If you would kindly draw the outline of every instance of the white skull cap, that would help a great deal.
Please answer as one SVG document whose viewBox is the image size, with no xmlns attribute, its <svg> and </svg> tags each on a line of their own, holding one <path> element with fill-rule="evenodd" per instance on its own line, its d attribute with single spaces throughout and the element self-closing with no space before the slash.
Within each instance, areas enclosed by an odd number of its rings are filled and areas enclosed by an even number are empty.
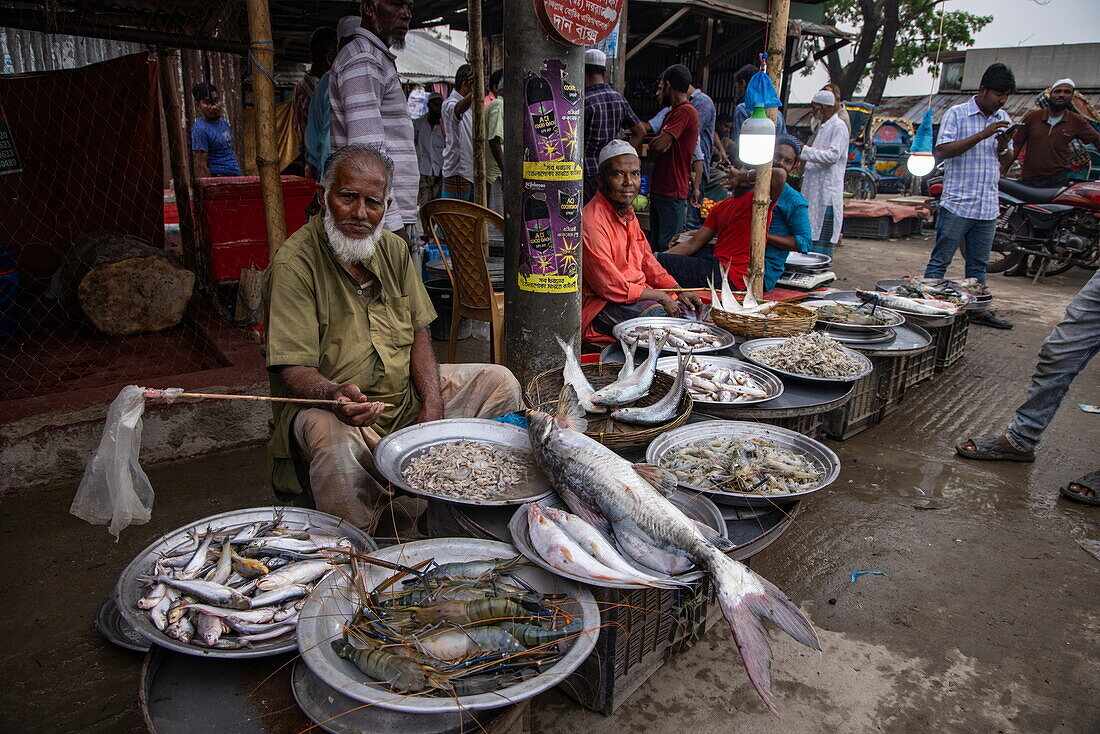
<svg viewBox="0 0 1100 734">
<path fill-rule="evenodd" d="M 602 50 L 591 48 L 584 51 L 584 64 L 605 67 L 606 65 L 606 55 Z"/>
<path fill-rule="evenodd" d="M 1068 85 L 1071 89 L 1075 89 L 1076 86 L 1074 82 L 1071 78 L 1064 78 L 1057 81 L 1052 85 L 1052 89 L 1055 87 L 1062 85 Z"/>
<path fill-rule="evenodd" d="M 598 166 L 602 166 L 603 163 L 610 158 L 622 155 L 629 155 L 638 156 L 637 152 L 631 144 L 624 140 L 618 139 L 614 139 L 605 145 L 601 150 L 598 157 Z"/>
<path fill-rule="evenodd" d="M 811 101 L 815 103 L 833 107 L 836 103 L 835 96 L 830 90 L 820 90 L 814 94 Z"/>
<path fill-rule="evenodd" d="M 337 27 L 337 41 L 341 40 L 354 34 L 355 30 L 361 26 L 362 20 L 360 16 L 352 15 L 342 17 L 338 22 Z"/>
</svg>

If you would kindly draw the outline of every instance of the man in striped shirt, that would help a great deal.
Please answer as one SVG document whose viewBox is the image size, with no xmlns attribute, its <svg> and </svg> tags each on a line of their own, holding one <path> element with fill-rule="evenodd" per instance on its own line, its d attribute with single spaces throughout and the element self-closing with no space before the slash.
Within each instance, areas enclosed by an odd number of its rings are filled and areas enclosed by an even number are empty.
<svg viewBox="0 0 1100 734">
<path fill-rule="evenodd" d="M 413 127 L 408 111 L 407 100 L 396 71 L 395 57 L 390 48 L 402 49 L 412 16 L 412 0 L 364 0 L 361 6 L 362 24 L 336 58 L 330 73 L 331 131 L 332 150 L 337 150 L 351 143 L 362 143 L 376 146 L 394 162 L 393 203 L 385 215 L 383 227 L 409 240 L 407 227 L 417 221 L 418 168 Z"/>
</svg>

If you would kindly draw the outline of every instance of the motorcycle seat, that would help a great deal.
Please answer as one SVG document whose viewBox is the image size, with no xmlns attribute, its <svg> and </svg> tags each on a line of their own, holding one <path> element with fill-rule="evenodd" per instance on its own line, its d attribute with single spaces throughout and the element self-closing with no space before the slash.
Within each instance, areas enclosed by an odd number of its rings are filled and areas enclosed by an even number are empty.
<svg viewBox="0 0 1100 734">
<path fill-rule="evenodd" d="M 1048 188 L 1033 188 L 1014 180 L 1001 178 L 999 182 L 999 188 L 1001 192 L 1027 203 L 1034 204 L 1042 204 L 1050 202 L 1062 191 L 1062 187 Z"/>
</svg>

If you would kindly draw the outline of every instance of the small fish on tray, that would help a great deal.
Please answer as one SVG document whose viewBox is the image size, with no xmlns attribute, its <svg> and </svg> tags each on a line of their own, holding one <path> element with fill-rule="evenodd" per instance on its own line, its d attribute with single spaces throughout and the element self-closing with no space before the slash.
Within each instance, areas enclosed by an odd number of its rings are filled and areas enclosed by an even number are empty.
<svg viewBox="0 0 1100 734">
<path fill-rule="evenodd" d="M 834 323 L 873 326 L 879 326 L 891 323 L 891 319 L 887 318 L 883 315 L 876 315 L 872 309 L 865 305 L 859 306 L 838 302 L 827 302 L 815 309 L 819 319 Z"/>
<path fill-rule="evenodd" d="M 720 437 L 691 442 L 668 452 L 660 459 L 660 466 L 674 474 L 680 481 L 691 486 L 707 486 L 713 489 L 734 493 L 748 493 L 779 496 L 802 492 L 814 488 L 822 479 L 824 472 L 806 457 L 758 438 L 746 439 L 731 437 Z"/>
<path fill-rule="evenodd" d="M 712 402 L 733 403 L 758 400 L 769 396 L 768 391 L 751 375 L 741 370 L 715 365 L 694 357 L 687 361 L 687 388 L 693 399 Z"/>
<path fill-rule="evenodd" d="M 643 343 L 652 338 L 658 341 L 666 341 L 668 346 L 683 350 L 700 347 L 707 348 L 718 348 L 728 343 L 728 338 L 722 335 L 714 333 L 713 328 L 701 323 L 685 322 L 683 325 L 655 326 L 636 325 L 623 332 L 622 339 L 628 345 Z"/>
<path fill-rule="evenodd" d="M 465 439 L 437 444 L 409 460 L 402 470 L 405 481 L 410 485 L 432 494 L 475 500 L 496 499 L 511 492 L 516 487 L 526 485 L 532 473 L 537 471 L 532 455 L 527 450 L 486 442 Z"/>
<path fill-rule="evenodd" d="M 751 359 L 768 366 L 795 374 L 821 378 L 848 378 L 861 374 L 866 368 L 865 363 L 850 355 L 837 341 L 818 332 L 811 332 L 790 337 L 780 344 L 752 351 Z"/>
</svg>

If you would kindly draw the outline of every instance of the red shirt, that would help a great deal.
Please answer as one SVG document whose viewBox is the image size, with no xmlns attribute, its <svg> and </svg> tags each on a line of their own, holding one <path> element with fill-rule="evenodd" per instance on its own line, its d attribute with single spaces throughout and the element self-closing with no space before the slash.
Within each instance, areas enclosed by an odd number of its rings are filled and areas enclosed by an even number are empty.
<svg viewBox="0 0 1100 734">
<path fill-rule="evenodd" d="M 736 290 L 743 290 L 745 286 L 744 279 L 748 269 L 751 249 L 751 215 L 753 196 L 753 191 L 749 191 L 736 198 L 728 198 L 714 205 L 702 226 L 717 231 L 717 240 L 714 246 L 714 256 L 724 265 L 729 265 L 729 281 Z M 769 205 L 766 231 L 770 224 L 774 203 Z"/>
<path fill-rule="evenodd" d="M 656 159 L 650 189 L 651 193 L 678 198 L 687 198 L 690 192 L 690 174 L 692 159 L 697 143 L 699 128 L 698 114 L 690 102 L 685 102 L 669 110 L 659 133 L 669 133 L 674 139 L 672 146 Z"/>
<path fill-rule="evenodd" d="M 583 250 L 582 267 L 584 290 L 581 315 L 582 331 L 586 340 L 602 336 L 590 329 L 591 322 L 608 302 L 631 304 L 637 302 L 644 288 L 677 288 L 678 284 L 657 261 L 632 209 L 624 217 L 620 217 L 602 193 L 598 192 L 583 209 L 582 228 Z"/>
</svg>

